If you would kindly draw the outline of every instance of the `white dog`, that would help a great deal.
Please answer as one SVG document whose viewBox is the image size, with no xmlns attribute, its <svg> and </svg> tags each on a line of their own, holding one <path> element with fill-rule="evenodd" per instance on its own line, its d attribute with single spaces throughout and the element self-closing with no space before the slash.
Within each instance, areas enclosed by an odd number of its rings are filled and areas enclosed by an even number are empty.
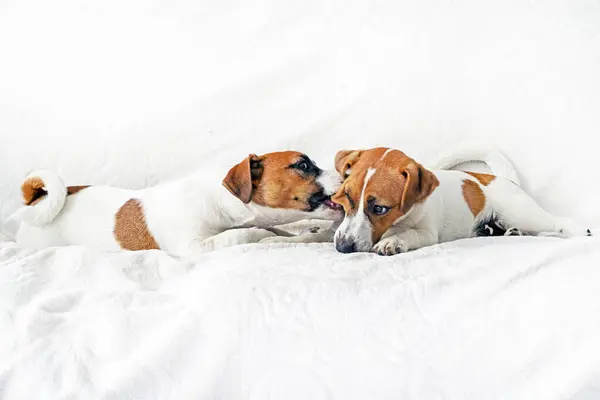
<svg viewBox="0 0 600 400">
<path fill-rule="evenodd" d="M 66 186 L 58 175 L 49 171 L 40 171 L 30 174 L 21 186 L 25 205 L 13 215 L 22 222 L 17 235 L 17 242 L 34 247 L 70 245 L 88 245 L 107 250 L 130 250 L 161 249 L 175 255 L 187 256 L 238 243 L 256 242 L 277 233 L 286 234 L 271 227 L 305 219 L 341 220 L 343 213 L 340 206 L 331 202 L 330 197 L 341 186 L 342 178 L 334 171 L 322 171 L 304 153 L 285 151 L 256 156 L 252 154 L 231 169 L 223 180 L 206 171 L 201 171 L 189 177 L 141 190 L 128 190 L 105 186 Z M 256 229 L 233 229 L 251 227 Z"/>
<path fill-rule="evenodd" d="M 582 236 L 591 236 L 591 231 L 567 219 L 555 217 L 544 210 L 518 186 L 518 179 L 513 167 L 500 153 L 495 152 L 495 157 L 488 157 L 491 170 L 499 175 L 442 170 L 430 171 L 397 149 L 376 148 L 367 150 L 349 150 L 337 152 L 336 169 L 348 178 L 332 200 L 344 207 L 345 217 L 335 234 L 334 240 L 337 250 L 344 253 L 373 251 L 383 255 L 392 255 L 434 244 L 464 238 L 478 236 L 486 225 L 498 225 L 517 228 L 526 234 L 537 235 L 551 235 L 563 237 Z M 450 168 L 460 162 L 476 160 L 481 156 L 474 153 L 465 155 L 462 159 L 456 154 L 439 162 L 439 168 Z"/>
</svg>

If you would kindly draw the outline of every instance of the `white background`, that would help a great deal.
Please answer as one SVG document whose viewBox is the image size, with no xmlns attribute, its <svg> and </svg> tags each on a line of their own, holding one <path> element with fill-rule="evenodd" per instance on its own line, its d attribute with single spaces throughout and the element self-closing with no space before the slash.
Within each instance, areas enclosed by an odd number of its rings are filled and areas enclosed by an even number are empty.
<svg viewBox="0 0 600 400">
<path fill-rule="evenodd" d="M 143 187 L 217 162 L 226 168 L 251 153 L 292 148 L 307 152 L 324 167 L 331 166 L 335 149 L 384 145 L 397 147 L 424 162 L 448 145 L 476 137 L 497 145 L 512 159 L 522 176 L 524 187 L 551 212 L 571 216 L 590 226 L 600 226 L 599 196 L 598 135 L 600 124 L 600 4 L 597 0 L 533 1 L 428 0 L 420 1 L 274 0 L 152 1 L 114 0 L 90 2 L 62 0 L 0 0 L 0 221 L 19 205 L 18 184 L 30 170 L 43 167 L 58 170 L 69 184 L 106 183 L 127 187 Z"/>
</svg>

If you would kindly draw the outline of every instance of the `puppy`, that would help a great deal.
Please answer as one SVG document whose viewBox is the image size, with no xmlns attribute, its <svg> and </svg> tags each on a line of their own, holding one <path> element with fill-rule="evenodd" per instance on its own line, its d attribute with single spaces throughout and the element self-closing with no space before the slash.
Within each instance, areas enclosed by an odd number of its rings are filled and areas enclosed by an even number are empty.
<svg viewBox="0 0 600 400">
<path fill-rule="evenodd" d="M 33 247 L 72 245 L 89 245 L 106 250 L 134 250 L 161 249 L 178 256 L 187 256 L 238 243 L 255 242 L 273 235 L 273 226 L 308 219 L 342 220 L 341 207 L 331 201 L 330 197 L 341 186 L 341 177 L 334 171 L 323 171 L 306 155 L 293 151 L 282 151 L 259 156 L 252 154 L 231 169 L 223 180 L 204 170 L 186 178 L 140 190 L 129 190 L 105 186 L 65 186 L 60 177 L 49 171 L 34 172 L 26 178 L 21 187 L 25 205 L 12 216 L 22 221 L 17 236 L 17 242 Z M 252 227 L 261 229 L 234 229 Z"/>
<path fill-rule="evenodd" d="M 569 220 L 553 216 L 545 211 L 514 182 L 501 176 L 458 171 L 438 170 L 430 171 L 397 149 L 375 148 L 368 150 L 354 150 L 340 151 L 336 156 L 336 169 L 346 177 L 341 189 L 332 197 L 333 201 L 343 206 L 346 216 L 334 235 L 335 248 L 342 253 L 374 251 L 382 255 L 392 255 L 438 243 L 476 236 L 485 224 L 493 224 L 499 220 L 501 226 L 517 228 L 526 234 L 537 235 L 551 235 L 563 237 L 582 236 L 591 236 L 591 232 Z"/>
</svg>

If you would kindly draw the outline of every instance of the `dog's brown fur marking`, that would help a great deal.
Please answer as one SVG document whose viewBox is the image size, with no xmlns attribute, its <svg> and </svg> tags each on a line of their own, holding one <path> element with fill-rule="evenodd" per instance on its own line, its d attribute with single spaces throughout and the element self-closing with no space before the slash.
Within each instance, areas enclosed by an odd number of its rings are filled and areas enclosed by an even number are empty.
<svg viewBox="0 0 600 400">
<path fill-rule="evenodd" d="M 22 194 L 24 201 L 25 205 L 32 205 L 48 193 L 43 189 L 44 183 L 41 178 L 37 177 L 33 177 L 24 181 L 21 187 Z"/>
<path fill-rule="evenodd" d="M 67 189 L 67 195 L 72 195 L 77 193 L 82 190 L 87 188 L 91 186 L 89 185 L 79 185 L 75 186 L 68 186 Z"/>
<path fill-rule="evenodd" d="M 119 209 L 115 217 L 114 234 L 115 238 L 123 249 L 130 250 L 138 250 L 159 249 L 157 242 L 149 230 L 146 223 L 142 203 L 137 199 L 130 199 Z"/>
<path fill-rule="evenodd" d="M 36 204 L 44 198 L 48 193 L 44 188 L 45 184 L 40 177 L 32 177 L 24 182 L 21 187 L 23 197 L 25 205 L 32 206 Z M 90 187 L 90 185 L 80 185 L 76 186 L 67 186 L 67 195 L 71 195 L 75 194 L 84 189 Z"/>
<path fill-rule="evenodd" d="M 475 217 L 484 209 L 485 203 L 485 196 L 480 186 L 475 182 L 471 180 L 464 180 L 462 187 L 463 196 L 472 213 Z"/>
<path fill-rule="evenodd" d="M 464 171 L 468 174 L 472 176 L 478 180 L 482 185 L 487 186 L 497 177 L 494 175 L 484 173 L 480 173 Z"/>
</svg>

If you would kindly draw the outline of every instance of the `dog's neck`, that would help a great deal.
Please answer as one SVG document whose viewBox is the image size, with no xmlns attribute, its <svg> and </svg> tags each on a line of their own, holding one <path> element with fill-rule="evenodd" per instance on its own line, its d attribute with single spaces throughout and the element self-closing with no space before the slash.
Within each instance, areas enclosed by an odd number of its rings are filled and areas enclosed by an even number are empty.
<svg viewBox="0 0 600 400">
<path fill-rule="evenodd" d="M 245 204 L 229 192 L 218 180 L 208 179 L 207 174 L 198 173 L 182 181 L 185 189 L 186 202 L 194 205 L 195 214 L 209 230 L 215 233 L 234 228 L 263 227 L 270 227 L 309 218 L 309 214 L 304 211 L 299 211 L 278 209 L 262 206 L 252 202 Z"/>
</svg>

